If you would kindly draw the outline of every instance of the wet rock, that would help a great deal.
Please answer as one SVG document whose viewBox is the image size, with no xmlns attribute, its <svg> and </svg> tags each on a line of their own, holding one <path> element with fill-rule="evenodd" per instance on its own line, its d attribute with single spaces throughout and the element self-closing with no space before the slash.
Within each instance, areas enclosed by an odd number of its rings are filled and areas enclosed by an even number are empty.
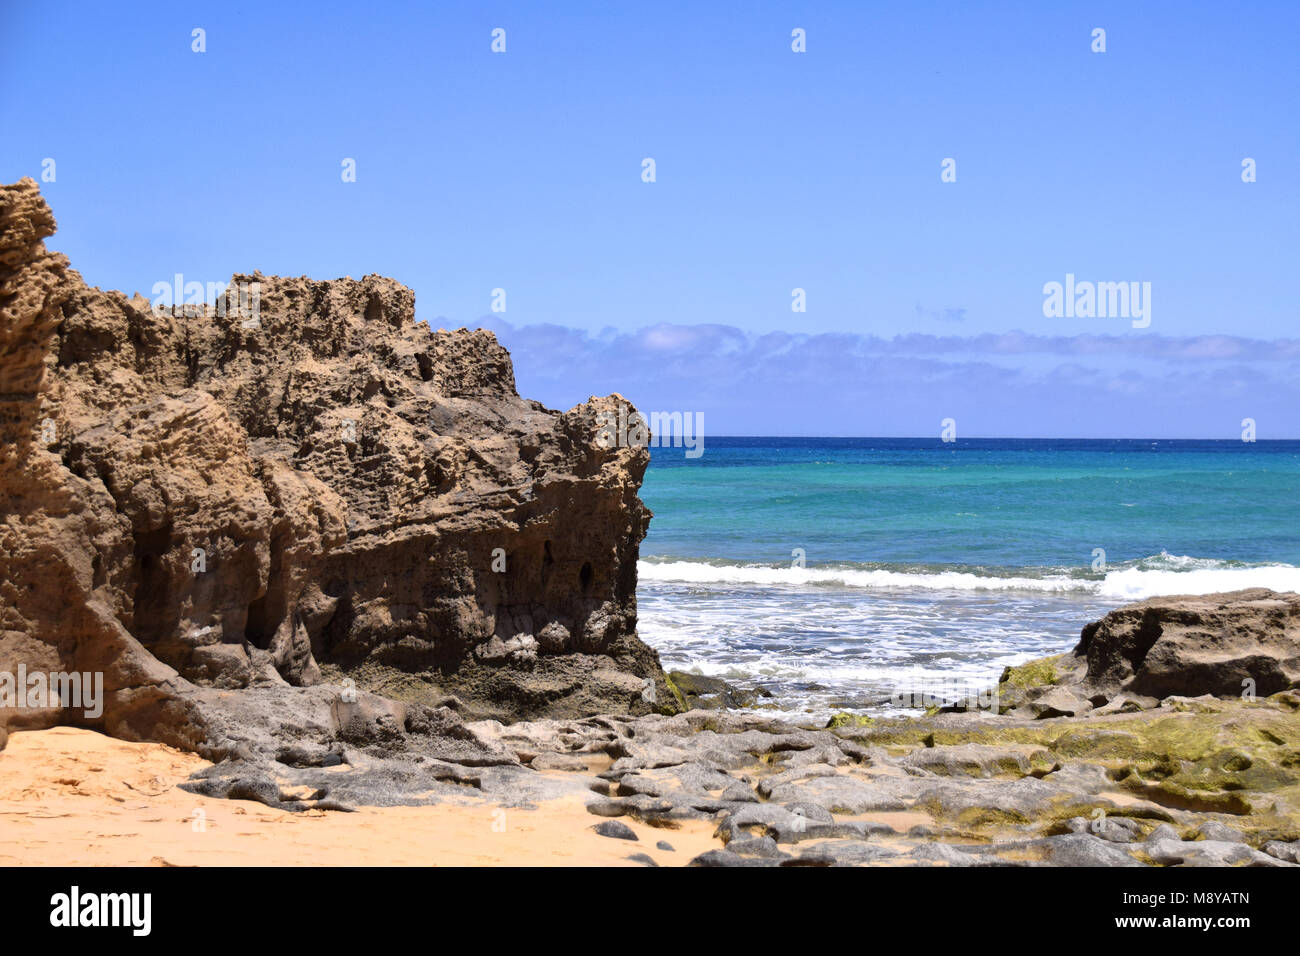
<svg viewBox="0 0 1300 956">
<path fill-rule="evenodd" d="M 690 709 L 712 710 L 753 707 L 761 698 L 773 696 L 764 688 L 744 689 L 735 686 L 719 678 L 679 671 L 671 671 L 668 676 Z"/>
</svg>

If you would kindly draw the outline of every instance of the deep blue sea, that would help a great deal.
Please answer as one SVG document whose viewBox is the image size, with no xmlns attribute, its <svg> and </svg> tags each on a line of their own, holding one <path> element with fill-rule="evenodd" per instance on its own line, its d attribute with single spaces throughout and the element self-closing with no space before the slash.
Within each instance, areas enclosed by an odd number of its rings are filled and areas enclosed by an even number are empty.
<svg viewBox="0 0 1300 956">
<path fill-rule="evenodd" d="M 639 567 L 640 632 L 668 666 L 766 686 L 782 710 L 818 719 L 836 711 L 877 712 L 901 692 L 954 697 L 993 684 L 1006 665 L 1073 648 L 1084 624 L 1129 601 L 1161 594 L 1205 593 L 1254 586 L 1300 591 L 1300 441 L 1007 440 L 707 438 L 703 456 L 690 460 L 680 448 L 654 448 L 641 496 L 654 513 Z"/>
</svg>

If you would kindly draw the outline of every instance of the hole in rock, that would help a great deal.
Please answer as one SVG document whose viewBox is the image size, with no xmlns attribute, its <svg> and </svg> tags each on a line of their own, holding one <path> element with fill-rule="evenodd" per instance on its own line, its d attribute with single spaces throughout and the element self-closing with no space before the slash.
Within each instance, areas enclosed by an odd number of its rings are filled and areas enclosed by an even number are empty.
<svg viewBox="0 0 1300 956">
<path fill-rule="evenodd" d="M 136 585 L 134 596 L 134 628 L 136 638 L 146 645 L 154 643 L 168 629 L 169 589 L 166 571 L 162 558 L 171 547 L 172 529 L 170 523 L 162 528 L 138 534 L 134 542 L 134 566 Z"/>
</svg>

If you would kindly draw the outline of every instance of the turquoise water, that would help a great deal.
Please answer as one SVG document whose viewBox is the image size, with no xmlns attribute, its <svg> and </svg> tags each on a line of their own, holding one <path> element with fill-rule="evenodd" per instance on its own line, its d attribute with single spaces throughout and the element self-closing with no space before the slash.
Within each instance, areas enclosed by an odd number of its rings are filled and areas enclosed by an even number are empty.
<svg viewBox="0 0 1300 956">
<path fill-rule="evenodd" d="M 708 438 L 702 458 L 686 459 L 681 448 L 654 448 L 641 496 L 655 514 L 642 549 L 639 592 L 641 634 L 661 652 L 666 665 L 765 685 L 781 708 L 822 716 L 836 710 L 875 711 L 894 695 L 922 690 L 949 697 L 994 682 L 1005 665 L 1072 648 L 1084 623 L 1128 601 L 1161 594 L 1208 592 L 1254 586 L 1300 590 L 1300 442 L 1009 440 Z"/>
</svg>

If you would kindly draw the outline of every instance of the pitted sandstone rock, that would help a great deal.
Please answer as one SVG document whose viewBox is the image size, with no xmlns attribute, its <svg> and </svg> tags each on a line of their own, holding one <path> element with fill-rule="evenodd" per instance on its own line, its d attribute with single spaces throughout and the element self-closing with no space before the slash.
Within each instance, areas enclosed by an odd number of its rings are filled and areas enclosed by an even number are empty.
<svg viewBox="0 0 1300 956">
<path fill-rule="evenodd" d="M 4 708 L 0 731 L 73 723 L 218 754 L 227 745 L 212 732 L 211 710 L 225 705 L 194 689 L 248 690 L 259 687 L 355 686 L 424 706 L 456 699 L 461 716 L 507 718 L 649 713 L 673 702 L 655 654 L 636 637 L 636 559 L 650 516 L 636 495 L 649 453 L 597 443 L 598 413 L 627 405 L 620 396 L 595 398 L 562 414 L 517 396 L 509 355 L 488 331 L 437 331 L 416 320 L 413 292 L 383 276 L 331 281 L 237 274 L 215 310 L 194 306 L 161 309 L 143 297 L 88 288 L 64 257 L 43 247 L 56 224 L 34 181 L 0 187 L 0 480 L 6 504 L 0 535 L 0 667 L 104 673 L 105 711 L 94 719 L 62 706 Z"/>
</svg>

